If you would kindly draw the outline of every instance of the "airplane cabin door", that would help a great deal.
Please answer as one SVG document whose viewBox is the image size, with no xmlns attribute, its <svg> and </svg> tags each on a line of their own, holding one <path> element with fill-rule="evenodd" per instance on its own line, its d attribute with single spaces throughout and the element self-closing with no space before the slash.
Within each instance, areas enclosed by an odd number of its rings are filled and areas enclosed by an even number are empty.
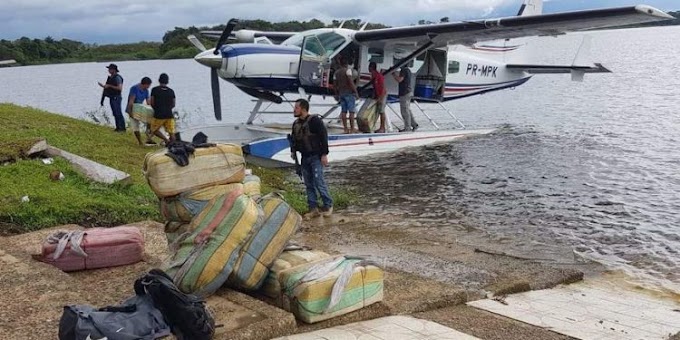
<svg viewBox="0 0 680 340">
<path fill-rule="evenodd" d="M 303 41 L 298 72 L 298 77 L 300 84 L 303 88 L 314 87 L 329 88 L 329 82 L 331 63 L 327 55 L 327 53 L 320 41 L 316 36 L 306 36 Z"/>
</svg>

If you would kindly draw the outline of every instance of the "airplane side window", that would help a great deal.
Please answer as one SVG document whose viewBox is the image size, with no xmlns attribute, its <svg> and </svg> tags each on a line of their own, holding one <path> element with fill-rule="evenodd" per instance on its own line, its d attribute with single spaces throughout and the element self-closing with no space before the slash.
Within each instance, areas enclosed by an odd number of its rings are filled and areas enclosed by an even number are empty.
<svg viewBox="0 0 680 340">
<path fill-rule="evenodd" d="M 414 65 L 414 60 L 412 59 L 405 65 L 404 65 L 405 67 L 412 68 Z M 393 58 L 393 65 L 395 65 L 400 62 L 404 58 L 395 58 L 397 57 Z"/>
<path fill-rule="evenodd" d="M 326 52 L 325 51 L 322 45 L 321 45 L 317 39 L 308 39 L 307 41 L 306 39 L 304 46 L 304 53 L 310 56 L 324 56 Z"/>
<path fill-rule="evenodd" d="M 318 35 L 319 40 L 323 46 L 324 50 L 328 53 L 331 54 L 340 47 L 345 44 L 346 38 L 339 34 L 332 32 L 323 33 Z"/>
<path fill-rule="evenodd" d="M 451 60 L 453 61 L 449 61 L 448 68 L 448 73 L 458 73 L 460 68 L 460 63 L 457 61 Z"/>
<path fill-rule="evenodd" d="M 384 61 L 384 53 L 382 49 L 373 48 L 369 48 L 368 53 L 368 58 L 369 56 L 368 62 L 374 62 L 378 64 L 382 64 Z"/>
</svg>

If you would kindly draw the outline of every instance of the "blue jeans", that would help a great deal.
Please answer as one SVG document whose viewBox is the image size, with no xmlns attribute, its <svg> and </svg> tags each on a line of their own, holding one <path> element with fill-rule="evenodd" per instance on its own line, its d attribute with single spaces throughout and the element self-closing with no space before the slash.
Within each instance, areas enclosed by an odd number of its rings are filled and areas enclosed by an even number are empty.
<svg viewBox="0 0 680 340">
<path fill-rule="evenodd" d="M 318 207 L 317 196 L 317 190 L 322 199 L 323 207 L 333 207 L 333 202 L 324 179 L 323 167 L 319 155 L 312 155 L 310 156 L 303 156 L 301 164 L 303 177 L 306 189 L 308 205 L 310 210 L 314 209 Z"/>
<path fill-rule="evenodd" d="M 345 113 L 347 112 L 352 113 L 356 113 L 356 99 L 355 94 L 351 93 L 349 94 L 345 94 L 339 97 L 339 101 L 341 106 L 341 113 Z"/>
<path fill-rule="evenodd" d="M 116 130 L 126 130 L 125 122 L 124 118 L 122 114 L 122 96 L 116 96 L 114 97 L 110 97 L 110 104 L 114 118 Z"/>
</svg>

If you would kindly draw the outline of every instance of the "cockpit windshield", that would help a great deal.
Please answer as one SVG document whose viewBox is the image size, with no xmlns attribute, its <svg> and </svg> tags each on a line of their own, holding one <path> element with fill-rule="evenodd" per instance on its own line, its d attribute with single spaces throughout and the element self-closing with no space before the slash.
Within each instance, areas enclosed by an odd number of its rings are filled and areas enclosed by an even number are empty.
<svg viewBox="0 0 680 340">
<path fill-rule="evenodd" d="M 329 31 L 319 32 L 315 33 L 311 32 L 305 32 L 294 35 L 281 43 L 282 45 L 295 46 L 302 48 L 302 45 L 305 37 L 310 36 L 315 36 L 318 40 L 318 43 L 310 43 L 305 46 L 305 52 L 314 54 L 319 56 L 330 55 L 339 48 L 344 45 L 347 40 L 345 37 L 337 33 Z"/>
</svg>

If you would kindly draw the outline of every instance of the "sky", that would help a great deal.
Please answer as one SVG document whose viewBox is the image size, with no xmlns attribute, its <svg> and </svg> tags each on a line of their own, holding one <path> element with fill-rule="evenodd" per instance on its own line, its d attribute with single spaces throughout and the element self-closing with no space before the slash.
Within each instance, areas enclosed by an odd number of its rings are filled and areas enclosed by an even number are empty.
<svg viewBox="0 0 680 340">
<path fill-rule="evenodd" d="M 48 36 L 58 40 L 64 38 L 90 43 L 102 44 L 147 41 L 160 41 L 164 33 L 177 27 L 210 26 L 226 23 L 230 18 L 253 19 L 262 19 L 275 22 L 293 20 L 306 21 L 314 18 L 330 23 L 334 18 L 339 20 L 357 18 L 367 21 L 394 26 L 411 25 L 421 20 L 438 21 L 443 17 L 449 17 L 451 21 L 515 15 L 523 0 L 292 0 L 249 0 L 245 1 L 223 0 L 176 0 L 154 1 L 124 0 L 113 1 L 105 0 L 0 0 L 0 39 L 14 40 L 24 36 L 42 39 Z M 543 13 L 549 13 L 574 10 L 647 4 L 667 11 L 680 10 L 680 0 L 545 0 Z"/>
</svg>

